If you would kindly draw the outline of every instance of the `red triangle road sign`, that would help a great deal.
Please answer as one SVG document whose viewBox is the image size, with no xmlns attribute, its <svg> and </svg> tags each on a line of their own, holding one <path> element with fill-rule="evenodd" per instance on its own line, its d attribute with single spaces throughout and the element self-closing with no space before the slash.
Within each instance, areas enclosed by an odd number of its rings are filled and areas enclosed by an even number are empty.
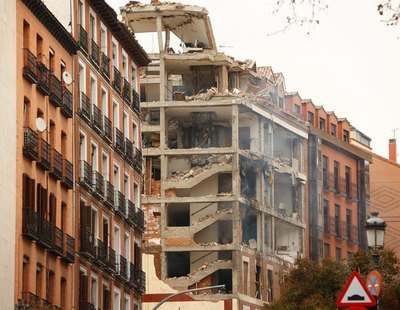
<svg viewBox="0 0 400 310">
<path fill-rule="evenodd" d="M 376 306 L 376 301 L 367 288 L 359 273 L 357 271 L 353 271 L 349 277 L 344 287 L 336 301 L 336 306 L 339 307 L 362 306 Z"/>
</svg>

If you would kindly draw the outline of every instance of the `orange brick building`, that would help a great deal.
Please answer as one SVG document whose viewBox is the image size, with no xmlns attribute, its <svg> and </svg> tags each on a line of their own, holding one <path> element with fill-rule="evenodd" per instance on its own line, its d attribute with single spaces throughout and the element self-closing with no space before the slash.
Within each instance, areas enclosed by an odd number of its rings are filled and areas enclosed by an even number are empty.
<svg viewBox="0 0 400 310">
<path fill-rule="evenodd" d="M 338 259 L 347 258 L 354 251 L 361 247 L 365 247 L 365 240 L 363 230 L 369 205 L 368 186 L 368 164 L 371 160 L 371 154 L 350 144 L 350 137 L 351 127 L 347 119 L 339 118 L 332 112 L 328 112 L 321 106 L 315 106 L 311 100 L 302 100 L 297 93 L 291 93 L 286 96 L 287 105 L 301 106 L 302 119 L 309 122 L 308 159 L 308 223 L 307 228 L 309 257 L 313 260 L 320 260 L 326 257 Z"/>
<path fill-rule="evenodd" d="M 376 154 L 372 154 L 372 163 L 370 166 L 370 186 L 371 210 L 379 212 L 379 216 L 387 222 L 385 238 L 385 247 L 395 250 L 397 256 L 400 257 L 400 220 L 398 209 L 399 204 L 400 206 L 400 166 L 396 161 L 396 139 L 391 139 L 389 143 L 389 160 Z"/>
<path fill-rule="evenodd" d="M 17 186 L 16 227 L 15 302 L 18 306 L 30 305 L 70 309 L 72 297 L 72 263 L 75 255 L 74 246 L 72 188 L 73 184 L 72 151 L 72 100 L 71 87 L 62 82 L 62 74 L 66 71 L 72 72 L 72 56 L 79 46 L 41 1 L 17 0 L 17 7 L 17 134 Z"/>
</svg>

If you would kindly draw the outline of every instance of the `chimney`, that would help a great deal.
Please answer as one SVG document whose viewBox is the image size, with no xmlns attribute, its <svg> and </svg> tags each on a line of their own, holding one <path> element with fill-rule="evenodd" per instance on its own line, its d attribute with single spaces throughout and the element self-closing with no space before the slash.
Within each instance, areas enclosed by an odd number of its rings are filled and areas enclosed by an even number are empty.
<svg viewBox="0 0 400 310">
<path fill-rule="evenodd" d="M 396 143 L 396 139 L 389 139 L 389 160 L 394 161 L 392 162 L 397 162 L 397 154 Z"/>
</svg>

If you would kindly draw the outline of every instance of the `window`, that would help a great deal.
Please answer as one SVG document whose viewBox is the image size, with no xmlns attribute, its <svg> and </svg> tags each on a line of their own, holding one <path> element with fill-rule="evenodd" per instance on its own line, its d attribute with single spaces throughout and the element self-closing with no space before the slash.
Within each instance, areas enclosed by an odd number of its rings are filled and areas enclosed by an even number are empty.
<svg viewBox="0 0 400 310">
<path fill-rule="evenodd" d="M 109 117 L 108 116 L 108 99 L 107 92 L 102 86 L 101 91 L 101 99 L 102 111 L 102 115 Z"/>
<path fill-rule="evenodd" d="M 90 88 L 91 94 L 91 103 L 96 106 L 97 106 L 97 80 L 92 74 L 90 77 L 90 82 L 91 90 Z"/>
<path fill-rule="evenodd" d="M 320 117 L 319 120 L 319 128 L 324 131 L 326 130 L 325 123 L 325 119 Z"/>
<path fill-rule="evenodd" d="M 339 162 L 335 161 L 334 162 L 334 188 L 336 193 L 338 193 L 340 192 L 339 185 Z"/>
<path fill-rule="evenodd" d="M 120 244 L 121 239 L 120 232 L 120 228 L 118 226 L 114 226 L 114 248 L 117 258 L 121 253 L 121 242 Z"/>
<path fill-rule="evenodd" d="M 106 55 L 108 55 L 107 48 L 107 30 L 103 23 L 101 23 L 100 36 L 100 47 L 102 52 Z"/>
<path fill-rule="evenodd" d="M 331 124 L 330 133 L 331 135 L 336 137 L 337 131 L 337 126 L 335 124 Z"/>
<path fill-rule="evenodd" d="M 343 140 L 348 143 L 349 143 L 349 131 L 345 130 L 343 130 Z"/>
<path fill-rule="evenodd" d="M 133 123 L 132 127 L 133 129 L 132 140 L 133 138 L 132 142 L 137 144 L 138 146 L 138 132 L 136 123 Z"/>
<path fill-rule="evenodd" d="M 98 213 L 96 208 L 95 207 L 91 207 L 91 233 L 94 238 L 98 238 Z"/>
<path fill-rule="evenodd" d="M 36 295 L 40 297 L 42 297 L 42 276 L 43 278 L 42 271 L 43 267 L 42 266 L 39 262 L 36 266 Z"/>
<path fill-rule="evenodd" d="M 294 104 L 294 113 L 299 114 L 301 113 L 301 109 L 300 105 Z"/>
<path fill-rule="evenodd" d="M 94 171 L 98 171 L 98 150 L 97 145 L 92 142 L 91 147 L 91 160 L 92 170 Z"/>
<path fill-rule="evenodd" d="M 345 168 L 345 182 L 346 194 L 347 198 L 351 198 L 352 195 L 351 190 L 351 168 L 347 166 Z"/>
<path fill-rule="evenodd" d="M 90 301 L 95 307 L 97 310 L 98 304 L 98 280 L 96 276 L 92 275 L 91 278 L 91 294 Z"/>
<path fill-rule="evenodd" d="M 114 187 L 115 191 L 121 190 L 120 189 L 120 179 L 119 168 L 115 163 L 114 167 L 114 171 L 113 176 Z"/>
<path fill-rule="evenodd" d="M 328 243 L 324 243 L 324 256 L 325 258 L 329 258 L 330 256 L 330 244 Z"/>
<path fill-rule="evenodd" d="M 324 232 L 328 234 L 329 234 L 330 230 L 329 223 L 329 200 L 324 199 L 323 202 L 323 206 L 324 212 L 323 210 L 324 222 Z"/>
<path fill-rule="evenodd" d="M 109 181 L 109 158 L 107 154 L 103 152 L 102 157 L 102 174 L 104 181 Z"/>
<path fill-rule="evenodd" d="M 82 132 L 80 132 L 79 139 L 79 159 L 82 160 L 86 160 L 86 135 Z"/>
<path fill-rule="evenodd" d="M 284 101 L 285 100 L 281 97 L 279 97 L 278 106 L 283 109 L 285 108 Z"/>
<path fill-rule="evenodd" d="M 89 16 L 89 28 L 90 26 L 89 32 L 90 40 L 94 40 L 92 41 L 97 42 L 97 35 L 96 19 L 95 15 L 91 12 Z"/>
<path fill-rule="evenodd" d="M 130 193 L 129 189 L 130 189 L 129 179 L 129 175 L 125 173 L 124 176 L 124 194 L 126 199 L 129 199 L 130 197 Z"/>
<path fill-rule="evenodd" d="M 123 116 L 123 130 L 124 138 L 129 138 L 129 124 L 128 126 L 129 118 L 128 113 L 124 111 Z"/>
<path fill-rule="evenodd" d="M 346 209 L 346 235 L 348 240 L 352 240 L 351 231 L 352 215 L 352 210 L 348 209 Z"/>
<path fill-rule="evenodd" d="M 310 124 L 314 126 L 314 114 L 315 113 L 308 111 L 307 116 L 307 120 Z"/>
<path fill-rule="evenodd" d="M 31 106 L 29 98 L 25 97 L 24 98 L 23 115 L 23 125 L 25 126 L 29 126 L 30 122 L 29 123 L 30 119 L 29 117 L 30 113 L 30 108 Z"/>
<path fill-rule="evenodd" d="M 29 23 L 27 23 L 24 19 L 23 24 L 23 48 L 29 48 L 29 44 L 30 40 L 29 41 L 30 31 L 30 27 Z"/>
<path fill-rule="evenodd" d="M 81 63 L 79 61 L 78 72 L 78 84 L 79 92 L 87 93 L 86 92 L 86 81 L 85 70 L 85 66 Z"/>
<path fill-rule="evenodd" d="M 128 59 L 127 55 L 125 51 L 122 51 L 122 73 L 123 77 L 127 79 L 128 81 Z"/>
<path fill-rule="evenodd" d="M 108 218 L 104 216 L 103 218 L 102 227 L 103 228 L 102 233 L 103 233 L 102 240 L 104 243 L 107 248 L 109 245 L 109 233 L 110 235 L 109 229 L 110 225 L 109 224 L 109 220 Z"/>
<path fill-rule="evenodd" d="M 129 296 L 125 294 L 124 301 L 124 310 L 130 310 L 130 301 Z"/>
<path fill-rule="evenodd" d="M 114 305 L 113 310 L 119 310 L 121 309 L 120 304 L 121 306 L 121 296 L 120 291 L 115 289 L 114 294 Z"/>
<path fill-rule="evenodd" d="M 67 296 L 67 280 L 63 277 L 61 277 L 60 293 L 60 297 L 61 305 L 60 303 L 61 309 L 66 309 L 67 305 L 66 306 Z"/>
<path fill-rule="evenodd" d="M 85 26 L 84 9 L 84 4 L 82 0 L 79 0 L 78 3 L 78 24 L 79 24 L 83 27 Z"/>
<path fill-rule="evenodd" d="M 49 54 L 48 63 L 50 72 L 54 73 L 55 67 L 55 53 L 53 49 L 49 48 Z"/>
<path fill-rule="evenodd" d="M 340 260 L 342 258 L 341 249 L 342 248 L 336 247 L 335 251 L 336 255 L 336 260 Z"/>
<path fill-rule="evenodd" d="M 118 70 L 118 48 L 117 44 L 114 40 L 113 38 L 112 45 L 112 62 L 113 66 L 117 68 Z"/>
<path fill-rule="evenodd" d="M 334 218 L 335 222 L 335 232 L 336 236 L 340 236 L 340 205 L 336 204 L 335 205 L 335 214 Z"/>
<path fill-rule="evenodd" d="M 137 87 L 136 84 L 136 73 L 137 75 L 135 67 L 132 64 L 131 69 L 131 82 L 133 89 L 137 90 L 136 89 Z"/>
<path fill-rule="evenodd" d="M 329 187 L 328 182 L 328 157 L 324 155 L 322 158 L 323 168 L 323 186 L 324 188 L 328 188 Z"/>
<path fill-rule="evenodd" d="M 103 283 L 102 292 L 102 303 L 103 307 L 100 309 L 107 309 L 105 310 L 112 308 L 110 307 L 111 303 L 111 293 L 109 287 L 110 286 L 106 283 Z"/>
<path fill-rule="evenodd" d="M 113 119 L 114 127 L 119 128 L 119 113 L 118 104 L 117 102 L 113 102 Z"/>
<path fill-rule="evenodd" d="M 135 207 L 138 208 L 140 207 L 140 200 L 139 187 L 137 183 L 134 183 L 134 199 Z"/>
</svg>

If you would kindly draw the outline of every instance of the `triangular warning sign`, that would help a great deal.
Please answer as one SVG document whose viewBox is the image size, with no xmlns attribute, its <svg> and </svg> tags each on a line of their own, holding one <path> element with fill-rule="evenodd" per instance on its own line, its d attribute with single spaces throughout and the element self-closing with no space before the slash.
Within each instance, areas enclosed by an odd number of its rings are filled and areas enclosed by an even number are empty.
<svg viewBox="0 0 400 310">
<path fill-rule="evenodd" d="M 360 275 L 357 271 L 353 271 L 348 279 L 344 288 L 336 301 L 336 307 L 362 306 L 376 306 L 376 300 L 370 293 Z"/>
</svg>

